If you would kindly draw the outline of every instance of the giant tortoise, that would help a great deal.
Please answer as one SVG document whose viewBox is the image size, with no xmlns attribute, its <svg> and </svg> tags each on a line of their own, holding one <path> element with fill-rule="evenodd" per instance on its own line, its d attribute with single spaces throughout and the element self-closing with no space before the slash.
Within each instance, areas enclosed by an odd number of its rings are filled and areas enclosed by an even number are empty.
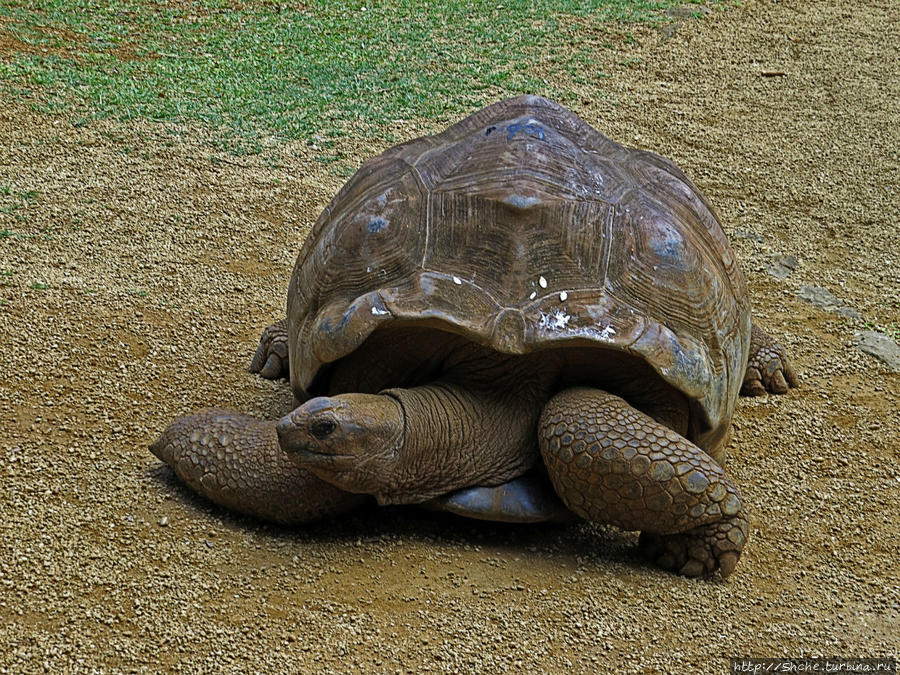
<svg viewBox="0 0 900 675">
<path fill-rule="evenodd" d="M 475 517 L 526 521 L 559 516 L 554 497 L 540 494 L 549 483 L 569 514 L 642 532 L 640 546 L 659 566 L 692 576 L 733 571 L 749 532 L 742 496 L 721 466 L 738 394 L 783 393 L 797 381 L 782 348 L 752 322 L 746 284 L 714 211 L 676 164 L 653 153 L 619 146 L 559 104 L 534 95 L 493 104 L 438 134 L 406 142 L 365 163 L 323 211 L 299 253 L 288 292 L 286 318 L 265 330 L 251 368 L 269 379 L 288 374 L 298 407 L 279 421 L 262 421 L 228 410 L 210 409 L 177 419 L 150 448 L 190 486 L 222 505 L 267 519 L 291 524 L 341 514 L 373 495 L 379 504 L 426 504 Z"/>
</svg>

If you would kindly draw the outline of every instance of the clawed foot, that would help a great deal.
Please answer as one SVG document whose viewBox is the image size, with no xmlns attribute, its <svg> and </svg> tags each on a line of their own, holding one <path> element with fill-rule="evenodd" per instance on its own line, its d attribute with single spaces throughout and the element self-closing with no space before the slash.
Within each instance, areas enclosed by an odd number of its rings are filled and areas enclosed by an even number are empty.
<svg viewBox="0 0 900 675">
<path fill-rule="evenodd" d="M 785 349 L 777 342 L 754 324 L 751 334 L 750 356 L 740 394 L 747 396 L 759 396 L 767 393 L 782 394 L 799 385 L 799 381 L 787 356 Z"/>
<path fill-rule="evenodd" d="M 639 541 L 639 550 L 647 558 L 660 567 L 690 577 L 696 577 L 712 574 L 717 568 L 724 579 L 734 571 L 748 534 L 749 524 L 746 518 L 740 515 L 732 518 L 696 528 L 687 532 L 665 535 L 642 532 Z"/>
<path fill-rule="evenodd" d="M 285 320 L 281 320 L 270 326 L 264 330 L 250 366 L 250 373 L 257 373 L 267 379 L 289 378 L 288 333 Z"/>
</svg>

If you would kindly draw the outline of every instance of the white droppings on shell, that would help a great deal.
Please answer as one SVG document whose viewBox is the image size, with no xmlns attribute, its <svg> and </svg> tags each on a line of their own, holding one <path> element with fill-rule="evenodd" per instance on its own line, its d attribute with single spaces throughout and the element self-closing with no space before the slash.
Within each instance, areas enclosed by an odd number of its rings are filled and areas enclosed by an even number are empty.
<svg viewBox="0 0 900 675">
<path fill-rule="evenodd" d="M 547 282 L 546 278 L 544 276 L 540 276 L 539 279 L 539 285 L 543 288 L 547 288 L 548 283 Z"/>
<path fill-rule="evenodd" d="M 454 284 L 461 285 L 462 283 L 461 279 L 459 277 L 455 276 L 452 277 Z"/>
<path fill-rule="evenodd" d="M 380 316 L 389 314 L 389 312 L 385 310 L 382 310 L 378 308 L 373 306 L 371 310 L 372 315 Z"/>
<path fill-rule="evenodd" d="M 614 334 L 615 336 L 616 330 L 610 325 L 606 325 L 600 333 L 598 337 L 603 340 L 611 341 Z"/>
<path fill-rule="evenodd" d="M 536 299 L 537 293 L 538 292 L 534 291 L 529 295 L 529 299 L 532 300 Z"/>
<path fill-rule="evenodd" d="M 548 315 L 542 312 L 539 324 L 541 328 L 556 330 L 560 330 L 566 328 L 571 318 L 572 317 L 561 310 L 556 310 Z"/>
<path fill-rule="evenodd" d="M 567 300 L 569 294 L 565 291 L 561 291 L 559 295 L 559 299 L 563 302 Z"/>
</svg>

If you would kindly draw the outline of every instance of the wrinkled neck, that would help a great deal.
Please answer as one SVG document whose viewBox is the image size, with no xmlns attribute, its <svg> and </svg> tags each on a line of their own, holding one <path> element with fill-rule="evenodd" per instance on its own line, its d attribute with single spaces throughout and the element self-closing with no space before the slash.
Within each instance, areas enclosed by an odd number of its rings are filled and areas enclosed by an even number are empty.
<svg viewBox="0 0 900 675">
<path fill-rule="evenodd" d="M 451 379 L 409 389 L 392 389 L 381 392 L 396 399 L 402 407 L 404 416 L 404 439 L 395 470 L 391 472 L 384 491 L 375 495 L 380 503 L 417 503 L 464 487 L 497 485 L 520 475 L 537 462 L 536 426 L 545 394 L 531 379 L 504 386 L 504 382 L 480 383 L 458 383 Z"/>
</svg>

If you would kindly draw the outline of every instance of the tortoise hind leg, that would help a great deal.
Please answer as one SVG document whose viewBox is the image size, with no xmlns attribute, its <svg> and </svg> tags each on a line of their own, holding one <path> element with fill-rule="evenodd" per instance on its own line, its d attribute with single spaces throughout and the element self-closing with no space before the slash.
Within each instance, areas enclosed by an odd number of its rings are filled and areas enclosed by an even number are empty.
<svg viewBox="0 0 900 675">
<path fill-rule="evenodd" d="M 698 576 L 719 570 L 724 578 L 734 570 L 750 528 L 738 490 L 712 458 L 683 437 L 628 404 L 625 400 L 598 389 L 576 388 L 563 391 L 552 398 L 545 407 L 539 423 L 540 448 L 554 487 L 567 507 L 583 518 L 642 532 L 642 548 L 660 566 L 688 576 Z"/>
<path fill-rule="evenodd" d="M 263 421 L 232 411 L 217 409 L 207 409 L 176 419 L 150 447 L 152 453 L 172 467 L 178 477 L 196 491 L 222 506 L 266 520 L 287 524 L 305 522 L 345 512 L 362 503 L 366 497 L 342 491 L 305 470 L 292 464 L 279 446 L 275 423 Z"/>
<path fill-rule="evenodd" d="M 263 378 L 270 379 L 289 378 L 288 332 L 286 320 L 281 320 L 263 330 L 259 344 L 253 358 L 249 369 L 251 373 L 259 373 Z"/>
<path fill-rule="evenodd" d="M 791 388 L 799 386 L 799 381 L 783 347 L 754 323 L 751 330 L 751 334 L 749 358 L 740 394 L 747 396 L 758 396 L 767 393 L 784 394 Z"/>
</svg>

